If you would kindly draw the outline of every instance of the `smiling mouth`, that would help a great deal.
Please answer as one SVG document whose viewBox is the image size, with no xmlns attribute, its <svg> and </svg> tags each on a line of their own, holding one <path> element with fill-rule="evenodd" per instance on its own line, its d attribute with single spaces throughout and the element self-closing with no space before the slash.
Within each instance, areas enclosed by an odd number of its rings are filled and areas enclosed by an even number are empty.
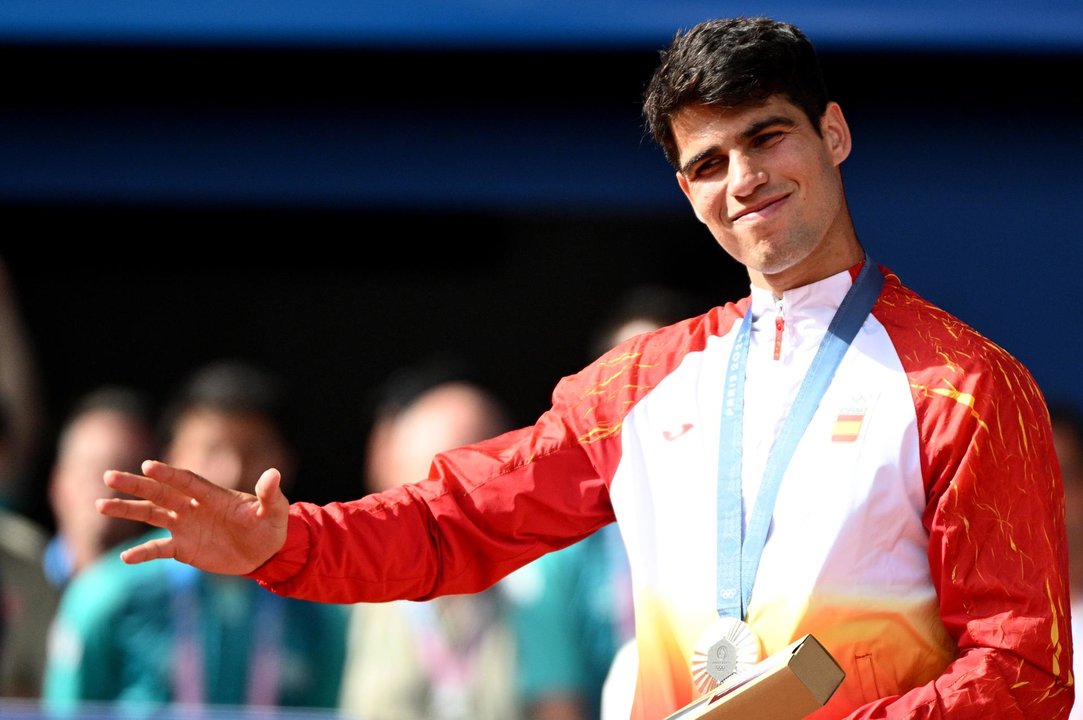
<svg viewBox="0 0 1083 720">
<path fill-rule="evenodd" d="M 753 215 L 758 216 L 768 213 L 776 207 L 780 203 L 788 197 L 788 194 L 782 194 L 765 200 L 742 209 L 730 217 L 731 222 L 735 222 Z"/>
</svg>

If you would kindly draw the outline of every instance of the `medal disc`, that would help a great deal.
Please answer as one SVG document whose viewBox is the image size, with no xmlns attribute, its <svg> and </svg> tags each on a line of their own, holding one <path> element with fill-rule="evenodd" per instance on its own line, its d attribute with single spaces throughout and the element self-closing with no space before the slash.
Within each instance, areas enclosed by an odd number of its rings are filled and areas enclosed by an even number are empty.
<svg viewBox="0 0 1083 720">
<path fill-rule="evenodd" d="M 728 678 L 745 671 L 759 660 L 760 649 L 758 639 L 747 624 L 735 618 L 721 618 L 705 630 L 696 645 L 691 664 L 692 677 L 694 685 L 701 694 L 712 691 Z"/>
</svg>

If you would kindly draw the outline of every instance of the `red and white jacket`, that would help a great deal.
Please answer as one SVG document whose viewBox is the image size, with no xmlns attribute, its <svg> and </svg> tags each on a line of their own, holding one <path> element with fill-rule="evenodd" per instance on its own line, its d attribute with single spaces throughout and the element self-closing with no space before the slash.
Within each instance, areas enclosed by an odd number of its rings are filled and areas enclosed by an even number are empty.
<svg viewBox="0 0 1083 720">
<path fill-rule="evenodd" d="M 847 673 L 839 690 L 813 718 L 1015 718 L 1035 720 L 1066 718 L 1074 695 L 1063 494 L 1045 402 L 1028 371 L 1003 349 L 901 285 L 898 278 L 881 267 L 886 279 L 879 299 L 843 358 L 782 479 L 746 618 L 767 655 L 812 632 Z M 716 502 L 719 462 L 719 424 L 724 374 L 740 319 L 751 311 L 754 324 L 746 379 L 743 474 L 746 513 L 756 492 L 769 447 L 831 319 L 860 267 L 785 293 L 779 303 L 764 290 L 679 323 L 630 339 L 556 386 L 551 407 L 533 425 L 435 457 L 428 480 L 347 503 L 292 505 L 287 544 L 252 576 L 275 593 L 329 602 L 385 601 L 478 591 L 542 554 L 570 544 L 617 520 L 632 569 L 640 665 L 633 717 L 659 720 L 695 699 L 689 664 L 700 633 L 716 618 Z"/>
</svg>

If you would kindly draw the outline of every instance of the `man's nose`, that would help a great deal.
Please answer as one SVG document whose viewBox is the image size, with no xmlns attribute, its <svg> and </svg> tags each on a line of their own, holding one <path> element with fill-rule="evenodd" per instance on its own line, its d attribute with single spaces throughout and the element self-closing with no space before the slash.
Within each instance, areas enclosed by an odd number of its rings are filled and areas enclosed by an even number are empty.
<svg viewBox="0 0 1083 720">
<path fill-rule="evenodd" d="M 752 158 L 746 155 L 736 153 L 730 156 L 728 171 L 729 175 L 728 182 L 731 194 L 738 197 L 746 196 L 750 194 L 760 185 L 766 182 L 768 174 L 754 162 Z"/>
</svg>

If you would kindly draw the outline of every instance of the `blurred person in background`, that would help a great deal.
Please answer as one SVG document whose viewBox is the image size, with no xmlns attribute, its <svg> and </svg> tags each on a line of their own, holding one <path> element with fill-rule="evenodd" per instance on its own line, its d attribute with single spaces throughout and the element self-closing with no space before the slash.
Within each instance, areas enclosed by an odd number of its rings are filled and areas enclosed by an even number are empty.
<svg viewBox="0 0 1083 720">
<path fill-rule="evenodd" d="M 1071 591 L 1073 640 L 1077 649 L 1083 641 L 1083 412 L 1078 405 L 1062 401 L 1051 403 L 1050 410 L 1054 442 L 1064 484 L 1066 518 L 1069 558 L 1069 576 Z M 1083 703 L 1077 701 L 1071 710 L 1070 720 L 1083 720 Z M 1083 659 L 1077 651 L 1073 665 L 1074 676 L 1078 680 L 1083 669 Z"/>
<path fill-rule="evenodd" d="M 34 479 L 33 470 L 44 435 L 46 421 L 35 348 L 25 323 L 15 285 L 6 261 L 0 256 L 0 628 L 0 697 L 37 698 L 40 693 L 46 653 L 46 633 L 60 595 L 46 578 L 42 566 L 49 530 L 39 512 L 44 496 Z"/>
<path fill-rule="evenodd" d="M 58 594 L 45 577 L 41 562 L 50 531 L 38 516 L 38 487 L 29 483 L 43 436 L 45 421 L 36 353 L 25 323 L 14 283 L 4 259 L 0 257 L 0 626 L 4 629 L 0 637 L 0 697 L 35 698 L 40 692 L 45 656 L 45 634 L 58 600 Z"/>
<path fill-rule="evenodd" d="M 421 602 L 364 603 L 352 606 L 346 667 L 343 679 L 341 709 L 356 720 L 515 720 L 521 716 L 515 685 L 515 638 L 508 621 L 500 583 L 480 593 L 444 596 Z M 367 437 L 365 471 L 368 492 L 381 492 L 426 478 L 434 456 L 441 451 L 497 435 L 511 426 L 507 408 L 483 382 L 467 359 L 449 353 L 397 370 L 375 391 Z"/>
<path fill-rule="evenodd" d="M 579 542 L 543 556 L 515 572 L 505 580 L 517 639 L 519 688 L 529 720 L 595 720 L 603 715 L 603 688 L 620 647 L 634 644 L 634 621 L 628 564 L 617 524 L 610 524 Z M 695 309 L 692 299 L 676 289 L 656 284 L 634 286 L 621 296 L 592 333 L 587 359 L 592 361 L 628 338 L 669 325 L 692 314 Z M 614 672 L 606 716 L 628 718 L 635 682 L 635 666 L 620 665 Z M 634 659 L 634 652 L 620 656 Z"/>
<path fill-rule="evenodd" d="M 6 508 L 23 515 L 35 516 L 39 498 L 38 488 L 29 484 L 33 469 L 44 440 L 46 421 L 36 349 L 26 326 L 14 283 L 4 259 L 0 256 L 0 399 L 7 414 L 4 441 L 0 449 L 0 508 Z"/>
<path fill-rule="evenodd" d="M 51 635 L 43 698 L 47 709 L 70 710 L 86 703 L 110 703 L 128 706 L 175 703 L 190 705 L 333 708 L 337 702 L 345 650 L 346 607 L 282 598 L 241 578 L 204 572 L 175 561 L 133 568 L 112 554 L 80 572 L 66 587 Z M 261 469 L 269 464 L 296 469 L 295 452 L 290 439 L 285 390 L 280 379 L 261 368 L 242 362 L 224 361 L 210 364 L 194 373 L 163 413 L 161 445 L 165 457 L 186 467 L 199 467 L 202 475 L 224 488 L 249 492 Z M 138 539 L 145 542 L 164 535 L 156 528 Z"/>
<path fill-rule="evenodd" d="M 137 470 L 141 461 L 155 453 L 153 422 L 149 398 L 131 388 L 112 386 L 91 391 L 75 403 L 59 429 L 48 491 L 56 530 L 50 539 L 45 529 L 8 511 L 0 511 L 0 528 L 4 557 L 0 559 L 0 572 L 8 575 L 2 592 L 4 617 L 9 627 L 5 639 L 0 641 L 0 691 L 7 696 L 39 698 L 46 659 L 48 634 L 62 589 L 71 577 L 105 553 L 150 528 L 142 523 L 103 516 L 92 508 L 94 499 L 101 496 L 101 473 L 119 464 Z"/>
<path fill-rule="evenodd" d="M 49 476 L 49 501 L 57 530 L 46 547 L 44 562 L 47 576 L 54 585 L 62 587 L 75 575 L 108 551 L 150 529 L 146 524 L 100 515 L 93 507 L 94 499 L 101 496 L 101 475 L 106 469 L 120 467 L 137 470 L 143 460 L 156 454 L 152 402 L 146 394 L 134 388 L 118 385 L 110 385 L 94 389 L 80 398 L 68 414 L 59 431 L 54 461 Z"/>
<path fill-rule="evenodd" d="M 17 698 L 39 698 L 41 691 L 47 652 L 47 634 L 59 600 L 59 590 L 48 581 L 42 564 L 49 535 L 44 526 L 19 512 L 0 506 L 0 646 L 0 697 Z M 10 457 L 4 450 L 12 440 L 9 406 L 0 397 L 0 465 Z M 99 487 L 97 496 L 103 495 Z"/>
</svg>

